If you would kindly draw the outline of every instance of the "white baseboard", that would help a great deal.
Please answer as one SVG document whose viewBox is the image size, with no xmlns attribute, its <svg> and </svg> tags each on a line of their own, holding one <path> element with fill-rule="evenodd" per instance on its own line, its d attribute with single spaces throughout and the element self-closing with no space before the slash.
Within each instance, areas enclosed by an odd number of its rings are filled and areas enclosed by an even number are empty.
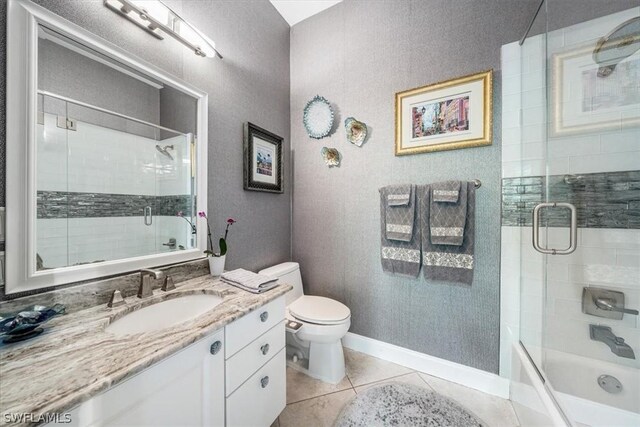
<svg viewBox="0 0 640 427">
<path fill-rule="evenodd" d="M 425 354 L 349 332 L 342 340 L 343 346 L 347 348 L 431 375 L 471 388 L 506 399 L 509 399 L 509 392 L 510 380 L 491 373 Z"/>
</svg>

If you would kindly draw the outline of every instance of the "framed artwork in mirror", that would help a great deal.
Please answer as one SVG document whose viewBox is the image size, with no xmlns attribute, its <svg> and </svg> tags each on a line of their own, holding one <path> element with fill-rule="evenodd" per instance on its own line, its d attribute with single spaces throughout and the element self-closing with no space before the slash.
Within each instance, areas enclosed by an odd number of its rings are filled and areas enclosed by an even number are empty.
<svg viewBox="0 0 640 427">
<path fill-rule="evenodd" d="M 244 190 L 259 191 L 278 193 L 283 193 L 283 184 L 282 180 L 283 174 L 283 138 L 251 123 L 247 122 L 244 127 Z"/>
<path fill-rule="evenodd" d="M 552 54 L 551 89 L 551 137 L 558 137 L 599 132 L 613 132 L 630 127 L 640 126 L 640 87 L 638 83 L 640 76 L 640 36 L 635 40 L 621 46 L 631 50 L 626 52 L 618 47 L 620 40 L 600 41 L 595 51 L 592 43 Z M 605 58 L 596 57 L 596 51 Z M 595 60 L 600 58 L 605 65 Z"/>
<path fill-rule="evenodd" d="M 396 116 L 395 155 L 403 155 L 490 145 L 492 141 L 492 70 L 487 71 L 396 93 L 395 102 Z"/>
</svg>

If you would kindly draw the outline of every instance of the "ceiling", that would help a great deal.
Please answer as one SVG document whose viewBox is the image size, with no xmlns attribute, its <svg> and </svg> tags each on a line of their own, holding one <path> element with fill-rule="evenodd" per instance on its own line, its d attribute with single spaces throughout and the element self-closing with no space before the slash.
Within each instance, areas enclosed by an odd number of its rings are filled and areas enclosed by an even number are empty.
<svg viewBox="0 0 640 427">
<path fill-rule="evenodd" d="M 341 2 L 343 0 L 270 0 L 273 5 L 288 23 L 292 26 L 303 20 L 308 18 L 332 6 Z"/>
</svg>

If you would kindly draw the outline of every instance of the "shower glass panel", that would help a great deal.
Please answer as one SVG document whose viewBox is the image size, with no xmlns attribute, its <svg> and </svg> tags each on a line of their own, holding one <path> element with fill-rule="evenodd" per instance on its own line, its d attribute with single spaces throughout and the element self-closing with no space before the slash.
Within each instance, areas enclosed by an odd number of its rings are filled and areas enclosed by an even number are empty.
<svg viewBox="0 0 640 427">
<path fill-rule="evenodd" d="M 577 11 L 578 3 L 556 0 L 546 0 L 530 33 L 521 47 L 521 136 L 522 208 L 530 219 L 536 205 L 540 206 L 538 227 L 529 219 L 523 230 L 539 233 L 541 251 L 533 248 L 531 235 L 522 239 L 521 263 L 520 340 L 559 406 L 570 421 L 585 423 L 585 413 L 594 410 L 589 425 L 622 425 L 639 420 L 640 412 L 640 323 L 636 310 L 640 309 L 640 7 L 624 8 L 622 2 L 600 2 L 592 8 Z M 571 253 L 560 254 L 573 244 L 577 247 Z M 571 208 L 575 207 L 574 229 Z"/>
<path fill-rule="evenodd" d="M 37 127 L 37 186 L 38 214 L 36 232 L 38 270 L 44 270 L 142 256 L 195 247 L 191 224 L 194 214 L 194 202 L 192 170 L 192 136 L 123 117 L 42 93 L 38 96 L 39 116 Z"/>
</svg>

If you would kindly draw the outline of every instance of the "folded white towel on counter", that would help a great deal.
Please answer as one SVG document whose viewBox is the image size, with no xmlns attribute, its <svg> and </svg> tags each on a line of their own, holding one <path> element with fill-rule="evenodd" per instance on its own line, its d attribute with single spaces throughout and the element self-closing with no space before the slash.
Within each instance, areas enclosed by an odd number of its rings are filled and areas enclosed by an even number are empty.
<svg viewBox="0 0 640 427">
<path fill-rule="evenodd" d="M 255 293 L 260 293 L 271 289 L 277 286 L 278 278 L 259 274 L 241 268 L 235 270 L 223 273 L 221 279 L 225 282 L 231 285 L 236 286 L 244 290 Z"/>
</svg>

